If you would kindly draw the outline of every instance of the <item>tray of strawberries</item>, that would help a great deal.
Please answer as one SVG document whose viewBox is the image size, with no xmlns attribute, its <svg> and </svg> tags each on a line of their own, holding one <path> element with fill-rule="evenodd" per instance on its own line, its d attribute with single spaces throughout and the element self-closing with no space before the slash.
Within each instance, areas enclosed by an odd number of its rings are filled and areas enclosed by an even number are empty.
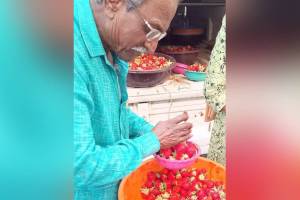
<svg viewBox="0 0 300 200">
<path fill-rule="evenodd" d="M 175 67 L 176 63 L 175 59 L 172 57 L 164 54 L 158 53 L 152 54 L 143 54 L 137 57 L 129 62 L 129 69 L 127 79 L 127 86 L 131 87 L 139 88 L 152 87 L 162 83 L 167 80 L 170 74 L 173 67 Z"/>
<path fill-rule="evenodd" d="M 194 47 L 190 45 L 169 45 L 165 46 L 162 46 L 158 49 L 162 52 L 168 54 L 181 54 L 190 53 L 194 53 L 199 51 L 199 48 Z"/>
<path fill-rule="evenodd" d="M 207 64 L 205 64 L 195 63 L 195 64 L 188 66 L 187 69 L 188 71 L 199 72 L 206 72 L 207 66 Z"/>
<path fill-rule="evenodd" d="M 180 169 L 167 169 L 160 165 L 155 159 L 151 159 L 144 162 L 139 168 L 123 179 L 120 185 L 118 195 L 118 200 L 194 200 L 225 200 L 226 192 L 225 179 L 226 173 L 224 167 L 206 158 L 198 157 L 191 167 Z"/>
<path fill-rule="evenodd" d="M 207 75 L 206 70 L 207 72 L 207 64 L 205 64 L 195 63 L 195 64 L 188 66 L 184 73 L 184 74 L 187 78 L 188 79 L 192 81 L 204 81 L 206 79 Z"/>
<path fill-rule="evenodd" d="M 175 63 L 175 61 L 171 58 L 165 55 L 157 54 L 143 54 L 138 56 L 131 61 L 129 63 L 129 69 L 131 72 L 134 71 L 160 71 L 166 69 L 167 69 Z"/>
</svg>

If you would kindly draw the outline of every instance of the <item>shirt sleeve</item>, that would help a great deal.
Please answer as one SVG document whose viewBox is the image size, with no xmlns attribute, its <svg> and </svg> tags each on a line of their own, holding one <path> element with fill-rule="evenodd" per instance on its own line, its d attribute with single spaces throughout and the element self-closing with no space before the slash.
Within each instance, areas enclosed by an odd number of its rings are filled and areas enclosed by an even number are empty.
<svg viewBox="0 0 300 200">
<path fill-rule="evenodd" d="M 217 113 L 221 111 L 226 104 L 226 100 L 225 96 L 226 88 L 225 86 L 226 82 L 226 30 L 226 16 L 223 19 L 222 25 L 217 37 L 215 46 L 214 46 L 208 67 L 207 78 L 205 82 L 204 93 L 206 101 L 212 108 Z"/>
<path fill-rule="evenodd" d="M 152 130 L 154 126 L 149 123 L 146 121 L 144 119 L 133 112 L 128 108 L 127 116 L 128 116 L 129 125 L 130 131 L 130 138 L 133 138 L 138 137 L 146 133 L 152 132 Z"/>
<path fill-rule="evenodd" d="M 94 133 L 91 124 L 91 118 L 93 111 L 93 101 L 86 85 L 85 81 L 81 78 L 79 74 L 75 72 L 74 76 L 74 142 L 75 155 L 74 162 L 74 176 L 76 187 L 85 186 L 96 186 L 111 183 L 120 180 L 138 167 L 144 158 L 156 152 L 159 148 L 159 142 L 156 136 L 151 132 L 146 132 L 142 135 L 133 139 L 126 139 L 118 141 L 116 144 L 104 147 L 95 144 Z"/>
</svg>

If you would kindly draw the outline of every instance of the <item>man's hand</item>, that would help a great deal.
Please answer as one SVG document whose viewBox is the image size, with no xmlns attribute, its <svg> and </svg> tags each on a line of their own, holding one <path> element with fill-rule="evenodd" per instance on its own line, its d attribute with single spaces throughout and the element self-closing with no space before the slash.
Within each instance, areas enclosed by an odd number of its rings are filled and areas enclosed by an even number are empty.
<svg viewBox="0 0 300 200">
<path fill-rule="evenodd" d="M 157 136 L 160 142 L 161 149 L 169 148 L 170 147 L 187 140 L 191 138 L 192 137 L 191 132 L 192 124 L 185 121 L 189 120 L 188 119 L 188 115 L 185 111 L 184 113 L 176 117 L 166 121 L 159 122 L 153 129 L 153 131 Z"/>
</svg>

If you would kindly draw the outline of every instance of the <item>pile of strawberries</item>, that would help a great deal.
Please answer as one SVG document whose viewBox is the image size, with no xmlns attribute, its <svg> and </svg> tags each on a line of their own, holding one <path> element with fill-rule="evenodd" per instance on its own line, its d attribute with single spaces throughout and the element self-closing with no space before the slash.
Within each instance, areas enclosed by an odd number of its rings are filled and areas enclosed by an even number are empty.
<svg viewBox="0 0 300 200">
<path fill-rule="evenodd" d="M 205 72 L 207 68 L 207 66 L 208 65 L 204 64 L 195 63 L 195 64 L 188 66 L 187 69 L 188 71 L 201 72 Z"/>
<path fill-rule="evenodd" d="M 225 189 L 223 183 L 219 181 L 207 180 L 206 169 L 194 169 L 168 170 L 166 168 L 159 172 L 149 172 L 147 175 L 147 179 L 140 191 L 143 199 L 146 200 L 225 200 Z"/>
<path fill-rule="evenodd" d="M 161 49 L 164 51 L 166 51 L 170 53 L 184 52 L 189 51 L 193 51 L 197 49 L 189 45 L 184 46 L 178 45 L 177 46 L 173 45 L 169 45 L 169 46 L 162 47 Z"/>
<path fill-rule="evenodd" d="M 172 63 L 171 61 L 162 56 L 158 56 L 150 54 L 142 54 L 130 62 L 129 61 L 129 66 L 130 70 L 148 71 L 159 70 L 170 66 Z"/>
<path fill-rule="evenodd" d="M 195 154 L 196 155 L 198 149 L 196 145 L 191 142 L 187 141 L 187 142 L 180 143 L 170 148 L 165 149 L 161 149 L 158 153 L 159 156 L 170 160 L 184 160 L 192 158 Z"/>
</svg>

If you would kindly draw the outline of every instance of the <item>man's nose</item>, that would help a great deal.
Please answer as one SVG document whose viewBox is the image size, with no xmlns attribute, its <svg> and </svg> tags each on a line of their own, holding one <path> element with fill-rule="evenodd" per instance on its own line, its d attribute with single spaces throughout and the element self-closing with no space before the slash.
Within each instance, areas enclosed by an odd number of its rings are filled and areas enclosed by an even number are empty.
<svg viewBox="0 0 300 200">
<path fill-rule="evenodd" d="M 151 41 L 146 41 L 144 45 L 145 45 L 145 47 L 149 53 L 154 53 L 156 49 L 158 44 L 158 40 L 155 40 Z"/>
</svg>

